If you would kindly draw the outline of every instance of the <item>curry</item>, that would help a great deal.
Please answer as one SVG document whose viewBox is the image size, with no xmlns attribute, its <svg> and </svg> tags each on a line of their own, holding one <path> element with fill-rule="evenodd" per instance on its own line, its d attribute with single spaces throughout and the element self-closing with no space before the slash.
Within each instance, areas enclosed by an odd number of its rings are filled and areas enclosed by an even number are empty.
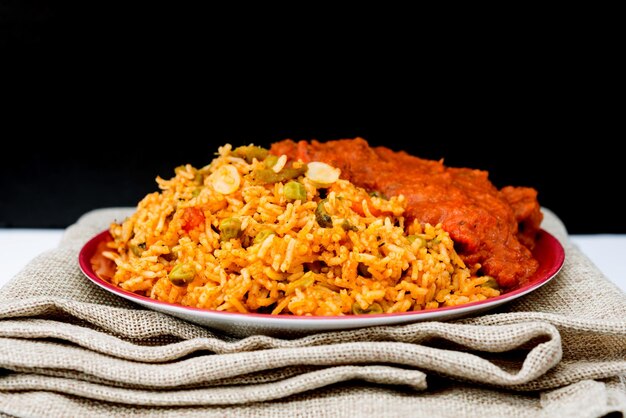
<svg viewBox="0 0 626 418">
<path fill-rule="evenodd" d="M 420 223 L 441 224 L 455 242 L 455 248 L 467 266 L 479 274 L 495 277 L 500 287 L 506 290 L 511 290 L 526 283 L 538 267 L 538 263 L 531 253 L 543 217 L 535 188 L 507 186 L 499 190 L 490 182 L 487 171 L 467 168 L 447 167 L 443 162 L 419 158 L 402 151 L 397 152 L 385 147 L 370 147 L 365 139 L 357 138 L 322 142 L 285 140 L 273 144 L 269 153 L 276 155 L 287 155 L 290 160 L 321 161 L 341 169 L 341 177 L 374 193 L 390 196 L 404 195 L 409 203 L 405 214 L 408 220 L 418 219 Z"/>
</svg>

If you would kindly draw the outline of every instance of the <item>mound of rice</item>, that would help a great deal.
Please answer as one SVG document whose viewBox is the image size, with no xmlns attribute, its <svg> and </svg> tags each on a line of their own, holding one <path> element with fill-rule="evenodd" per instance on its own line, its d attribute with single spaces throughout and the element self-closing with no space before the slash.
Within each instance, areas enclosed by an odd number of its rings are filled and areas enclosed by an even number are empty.
<svg viewBox="0 0 626 418">
<path fill-rule="evenodd" d="M 492 277 L 476 275 L 480 266 L 466 266 L 454 250 L 454 243 L 440 225 L 421 225 L 417 222 L 405 223 L 404 213 L 406 202 L 403 196 L 385 197 L 358 187 L 339 177 L 339 170 L 322 163 L 287 162 L 285 156 L 271 156 L 265 149 L 252 145 L 235 149 L 227 144 L 220 148 L 215 159 L 207 166 L 197 169 L 189 165 L 176 168 L 174 177 L 168 180 L 156 178 L 161 191 L 147 195 L 139 204 L 135 213 L 120 224 L 112 223 L 110 230 L 113 240 L 103 255 L 116 263 L 116 271 L 109 280 L 120 288 L 158 300 L 181 305 L 221 311 L 317 316 L 405 312 L 463 304 L 500 295 Z"/>
</svg>

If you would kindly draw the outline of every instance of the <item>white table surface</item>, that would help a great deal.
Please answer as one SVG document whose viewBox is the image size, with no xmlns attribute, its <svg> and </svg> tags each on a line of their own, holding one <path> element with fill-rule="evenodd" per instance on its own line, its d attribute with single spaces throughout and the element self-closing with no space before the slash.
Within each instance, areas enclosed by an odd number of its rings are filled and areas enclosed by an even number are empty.
<svg viewBox="0 0 626 418">
<path fill-rule="evenodd" d="M 43 252 L 55 248 L 58 244 L 63 233 L 62 229 L 0 229 L 0 288 L 6 283 L 32 259 Z M 572 235 L 571 239 L 594 263 L 608 278 L 626 293 L 626 235 L 598 234 L 600 235 Z"/>
</svg>

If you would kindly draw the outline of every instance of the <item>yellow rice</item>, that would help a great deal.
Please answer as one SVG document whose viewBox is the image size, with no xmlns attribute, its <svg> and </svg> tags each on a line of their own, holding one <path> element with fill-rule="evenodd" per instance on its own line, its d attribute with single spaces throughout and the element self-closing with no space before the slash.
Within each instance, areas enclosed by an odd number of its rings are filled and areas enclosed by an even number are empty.
<svg viewBox="0 0 626 418">
<path fill-rule="evenodd" d="M 406 200 L 402 195 L 389 198 L 370 196 L 367 191 L 341 179 L 321 186 L 305 174 L 295 178 L 306 190 L 306 201 L 285 198 L 285 180 L 267 184 L 255 178 L 255 171 L 268 168 L 268 161 L 241 159 L 227 143 L 220 147 L 215 159 L 207 166 L 197 169 L 189 165 L 178 167 L 172 179 L 156 178 L 161 191 L 149 194 L 139 203 L 136 212 L 121 223 L 113 223 L 109 229 L 114 239 L 105 255 L 116 263 L 117 267 L 111 282 L 123 289 L 161 301 L 205 309 L 236 312 L 318 316 L 415 311 L 462 304 L 486 299 L 500 294 L 490 277 L 477 277 L 474 273 L 480 266 L 467 267 L 455 252 L 453 242 L 441 225 L 405 223 Z M 240 225 L 240 236 L 229 239 L 220 238 L 220 224 L 227 218 L 236 218 Z M 321 201 L 322 209 L 331 217 L 333 226 L 321 227 L 316 214 Z M 269 168 L 278 173 L 285 169 L 285 158 L 280 158 Z M 202 223 L 189 225 L 190 212 Z M 182 270 L 185 282 L 173 280 Z M 303 163 L 295 162 L 293 166 L 307 168 Z M 219 182 L 225 173 L 232 177 Z"/>
</svg>

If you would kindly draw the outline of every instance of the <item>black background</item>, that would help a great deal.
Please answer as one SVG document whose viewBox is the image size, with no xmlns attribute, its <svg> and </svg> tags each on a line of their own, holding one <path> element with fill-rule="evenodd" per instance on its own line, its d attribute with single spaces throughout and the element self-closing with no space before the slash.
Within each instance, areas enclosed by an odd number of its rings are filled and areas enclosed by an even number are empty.
<svg viewBox="0 0 626 418">
<path fill-rule="evenodd" d="M 66 227 L 91 208 L 135 205 L 146 193 L 156 190 L 155 176 L 170 177 L 175 166 L 189 162 L 197 167 L 207 164 L 223 143 L 266 145 L 286 138 L 326 140 L 361 136 L 374 145 L 383 145 L 425 158 L 443 159 L 447 165 L 487 169 L 495 186 L 515 185 L 537 188 L 540 203 L 560 216 L 571 233 L 626 233 L 622 206 L 624 157 L 619 148 L 624 136 L 615 101 L 620 96 L 613 83 L 612 65 L 597 49 L 578 41 L 507 39 L 506 47 L 463 44 L 463 36 L 445 48 L 386 41 L 360 33 L 360 43 L 303 37 L 291 44 L 280 44 L 258 32 L 239 43 L 223 33 L 218 39 L 204 30 L 208 23 L 150 24 L 136 16 L 98 15 L 96 10 L 72 10 L 40 1 L 2 2 L 2 45 L 8 74 L 4 81 L 0 160 L 0 227 Z"/>
</svg>

